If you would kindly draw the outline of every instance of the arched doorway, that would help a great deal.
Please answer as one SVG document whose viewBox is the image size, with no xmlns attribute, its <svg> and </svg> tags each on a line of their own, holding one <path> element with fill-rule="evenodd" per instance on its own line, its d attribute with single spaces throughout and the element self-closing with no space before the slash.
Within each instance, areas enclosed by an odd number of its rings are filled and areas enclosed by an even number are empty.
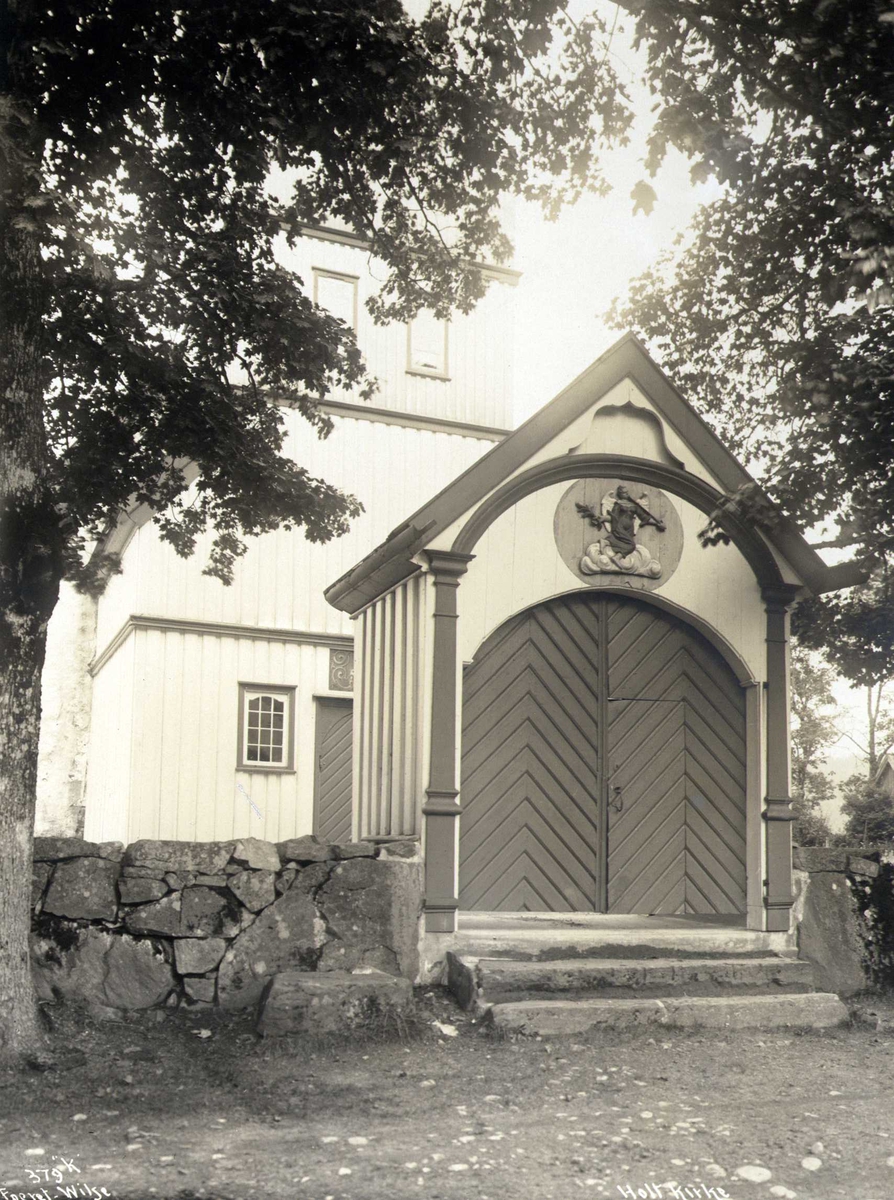
<svg viewBox="0 0 894 1200">
<path fill-rule="evenodd" d="M 742 913 L 745 908 L 745 699 L 734 673 L 715 647 L 684 621 L 641 600 L 590 591 L 574 593 L 539 604 L 510 619 L 486 640 L 464 675 L 461 789 L 460 908 L 489 911 L 602 911 L 622 913 Z"/>
</svg>

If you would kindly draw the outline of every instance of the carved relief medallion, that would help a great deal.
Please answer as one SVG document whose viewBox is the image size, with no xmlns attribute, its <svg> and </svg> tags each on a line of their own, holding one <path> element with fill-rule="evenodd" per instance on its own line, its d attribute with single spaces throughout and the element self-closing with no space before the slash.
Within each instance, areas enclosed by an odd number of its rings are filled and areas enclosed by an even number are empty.
<svg viewBox="0 0 894 1200">
<path fill-rule="evenodd" d="M 578 480 L 564 493 L 557 507 L 554 524 L 557 547 L 567 566 L 581 579 L 594 586 L 622 584 L 638 590 L 653 590 L 669 578 L 679 563 L 682 551 L 683 533 L 679 515 L 668 497 L 657 488 L 618 478 Z"/>
</svg>

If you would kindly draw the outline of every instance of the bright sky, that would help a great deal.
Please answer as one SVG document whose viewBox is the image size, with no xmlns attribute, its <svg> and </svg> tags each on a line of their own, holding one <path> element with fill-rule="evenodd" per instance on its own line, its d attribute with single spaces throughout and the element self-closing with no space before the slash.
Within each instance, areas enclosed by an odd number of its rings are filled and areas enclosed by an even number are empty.
<svg viewBox="0 0 894 1200">
<path fill-rule="evenodd" d="M 659 195 L 652 214 L 632 216 L 631 187 L 646 176 L 641 164 L 642 144 L 614 152 L 609 161 L 614 190 L 607 198 L 586 197 L 551 223 L 545 220 L 538 206 L 519 202 L 515 216 L 515 267 L 523 273 L 516 296 L 517 318 L 515 357 L 515 418 L 518 423 L 555 395 L 622 334 L 607 327 L 601 319 L 614 298 L 623 294 L 627 285 L 673 243 L 674 235 L 687 227 L 699 204 L 717 195 L 717 184 L 690 186 L 687 161 L 676 155 L 652 183 Z"/>
<path fill-rule="evenodd" d="M 622 334 L 606 327 L 601 319 L 614 298 L 623 294 L 628 284 L 672 245 L 675 234 L 686 229 L 699 204 L 715 198 L 720 192 L 714 180 L 694 187 L 689 180 L 689 162 L 679 153 L 670 152 L 658 176 L 649 180 L 643 165 L 653 99 L 641 80 L 640 57 L 632 50 L 622 13 L 613 30 L 610 53 L 615 68 L 628 93 L 637 118 L 627 146 L 605 154 L 601 163 L 613 190 L 606 198 L 587 197 L 563 212 L 555 222 L 546 222 L 538 205 L 516 202 L 510 234 L 517 250 L 513 265 L 523 273 L 517 294 L 516 383 L 515 420 L 519 423 L 556 394 Z M 632 188 L 640 180 L 648 180 L 659 195 L 651 215 L 633 215 Z M 611 27 L 615 5 L 602 2 L 603 17 Z M 578 0 L 571 5 L 584 11 L 593 8 L 593 0 Z"/>
</svg>

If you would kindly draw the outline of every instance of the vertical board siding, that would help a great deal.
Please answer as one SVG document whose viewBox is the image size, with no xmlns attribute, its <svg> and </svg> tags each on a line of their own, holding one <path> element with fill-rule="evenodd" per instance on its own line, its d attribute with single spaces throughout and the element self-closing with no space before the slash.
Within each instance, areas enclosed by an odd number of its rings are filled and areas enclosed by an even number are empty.
<svg viewBox="0 0 894 1200">
<path fill-rule="evenodd" d="M 322 442 L 297 412 L 282 410 L 286 426 L 286 452 L 297 462 L 311 465 L 312 473 L 358 498 L 365 508 L 345 535 L 323 545 L 308 542 L 301 530 L 280 530 L 249 540 L 247 552 L 235 565 L 233 585 L 227 587 L 204 574 L 214 535 L 200 535 L 193 556 L 181 560 L 161 538 L 152 522 L 138 529 L 125 552 L 123 574 L 112 579 L 98 606 L 97 653 L 102 652 L 132 614 L 351 635 L 353 631 L 349 617 L 326 603 L 324 589 L 383 541 L 395 526 L 491 448 L 492 443 L 481 439 L 336 416 L 334 433 Z M 425 470 L 408 470 L 408 464 L 425 463 Z"/>
<path fill-rule="evenodd" d="M 357 619 L 359 678 L 355 675 L 355 789 L 360 838 L 410 835 L 418 832 L 425 747 L 422 652 L 420 637 L 426 584 L 423 576 L 415 576 L 371 605 Z"/>
<path fill-rule="evenodd" d="M 381 264 L 371 261 L 367 250 L 307 236 L 283 253 L 283 261 L 300 275 L 308 295 L 313 295 L 313 267 L 358 277 L 357 336 L 371 373 L 381 384 L 375 402 L 379 407 L 506 428 L 511 421 L 514 287 L 494 280 L 471 314 L 455 314 L 449 325 L 448 379 L 429 378 L 407 373 L 407 327 L 404 323 L 374 324 L 364 304 L 377 287 L 376 277 L 381 278 Z M 332 389 L 331 399 L 355 400 L 357 395 L 343 389 Z"/>
<path fill-rule="evenodd" d="M 84 837 L 92 841 L 120 841 L 126 843 L 129 839 L 129 810 L 134 801 L 130 787 L 133 734 L 134 674 L 135 642 L 131 637 L 94 680 L 93 689 L 91 727 L 91 752 L 87 774 L 85 799 L 86 807 Z"/>
<path fill-rule="evenodd" d="M 145 837 L 208 841 L 254 836 L 276 841 L 311 831 L 315 762 L 315 694 L 328 692 L 329 649 L 318 646 L 138 628 L 96 677 L 98 716 L 88 786 L 90 826 L 97 837 L 117 836 L 126 842 Z M 295 687 L 292 713 L 296 769 L 288 772 L 237 770 L 239 682 Z M 130 796 L 126 811 L 119 798 Z"/>
</svg>

